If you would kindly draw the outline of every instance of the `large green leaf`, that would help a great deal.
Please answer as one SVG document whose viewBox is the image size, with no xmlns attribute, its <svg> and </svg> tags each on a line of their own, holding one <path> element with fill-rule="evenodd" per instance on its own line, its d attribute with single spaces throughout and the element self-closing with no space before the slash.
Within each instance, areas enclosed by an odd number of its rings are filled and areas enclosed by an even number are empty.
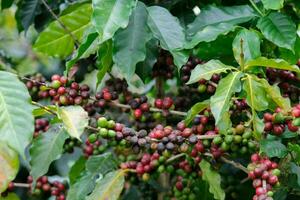
<svg viewBox="0 0 300 200">
<path fill-rule="evenodd" d="M 239 92 L 241 89 L 241 83 L 240 79 L 243 75 L 243 73 L 241 72 L 233 72 L 228 75 L 220 81 L 216 90 L 215 94 L 211 97 L 210 102 L 211 106 L 211 110 L 215 119 L 216 124 L 218 124 L 222 118 L 223 114 L 229 111 L 230 106 L 230 103 L 232 95 L 236 92 Z"/>
<path fill-rule="evenodd" d="M 295 164 L 296 163 L 291 162 L 290 165 L 290 171 L 291 173 L 296 175 L 297 179 L 297 185 L 300 186 L 300 167 Z"/>
<path fill-rule="evenodd" d="M 206 100 L 202 102 L 199 102 L 193 105 L 191 108 L 187 113 L 187 115 L 184 122 L 185 122 L 186 125 L 190 124 L 190 123 L 194 118 L 194 117 L 209 106 L 209 100 Z"/>
<path fill-rule="evenodd" d="M 287 111 L 290 110 L 291 106 L 289 100 L 285 98 L 283 98 L 278 87 L 274 85 L 275 86 L 271 86 L 267 81 L 268 80 L 263 79 L 259 79 L 259 80 L 262 84 L 266 92 L 271 99 L 281 108 L 282 108 Z"/>
<path fill-rule="evenodd" d="M 224 200 L 225 198 L 225 193 L 221 186 L 221 176 L 215 171 L 211 169 L 211 167 L 210 163 L 203 159 L 200 163 L 200 167 L 203 173 L 203 177 L 202 175 L 203 180 L 207 182 L 209 185 L 209 192 L 213 194 L 215 200 Z"/>
<path fill-rule="evenodd" d="M 33 106 L 29 103 L 30 97 L 27 89 L 25 85 L 18 79 L 16 75 L 8 72 L 0 71 L 0 141 L 4 141 L 11 147 L 18 152 L 21 156 L 25 158 L 24 153 L 25 148 L 29 143 L 31 141 L 34 129 L 34 119 L 32 114 Z"/>
<path fill-rule="evenodd" d="M 8 195 L 3 197 L 1 196 L 0 195 L 0 200 L 20 200 L 19 196 L 16 194 L 11 192 L 9 193 L 8 194 Z"/>
<path fill-rule="evenodd" d="M 257 116 L 256 111 L 262 111 L 267 109 L 268 107 L 268 100 L 265 91 L 264 86 L 258 80 L 254 75 L 247 75 L 245 79 L 244 80 L 243 89 L 247 94 L 246 99 L 247 103 L 251 108 L 252 114 L 251 121 L 253 126 L 254 134 L 256 138 L 260 138 L 260 136 L 263 130 L 264 126 L 264 125 L 261 119 Z"/>
<path fill-rule="evenodd" d="M 257 26 L 261 31 L 266 38 L 267 39 L 276 44 L 277 46 L 293 50 L 295 41 L 296 41 L 296 26 L 290 18 L 285 15 L 278 12 L 272 12 L 272 13 L 259 19 Z"/>
<path fill-rule="evenodd" d="M 25 30 L 26 31 L 33 22 L 36 15 L 36 12 L 39 8 L 40 4 L 39 0 L 24 0 L 22 3 L 20 10 L 20 17 L 22 25 Z"/>
<path fill-rule="evenodd" d="M 234 40 L 232 45 L 233 49 L 234 56 L 237 62 L 241 65 L 245 64 L 241 62 L 241 54 L 243 51 L 244 58 L 244 62 L 254 59 L 261 56 L 260 49 L 260 39 L 258 35 L 255 31 L 251 31 L 246 29 L 242 29 L 236 36 Z M 241 40 L 242 42 L 243 49 L 241 52 Z"/>
<path fill-rule="evenodd" d="M 70 182 L 70 185 L 73 185 L 77 180 L 80 176 L 80 174 L 84 171 L 86 162 L 87 161 L 85 157 L 81 156 L 72 166 L 69 171 L 69 174 L 68 174 Z"/>
<path fill-rule="evenodd" d="M 110 68 L 112 65 L 112 41 L 110 40 L 107 41 L 101 44 L 98 51 L 98 57 L 96 63 L 97 66 L 99 70 L 97 76 L 97 86 L 100 84 L 103 78 L 106 73 Z"/>
<path fill-rule="evenodd" d="M 185 35 L 184 30 L 181 26 L 178 19 L 171 14 L 167 9 L 157 6 L 153 6 L 148 8 L 149 15 L 148 20 L 148 25 L 150 28 L 155 38 L 157 38 L 160 42 L 161 47 L 167 50 L 174 50 L 183 48 L 183 47 L 185 43 Z"/>
<path fill-rule="evenodd" d="M 85 163 L 86 173 L 83 173 L 78 179 L 78 175 L 76 182 L 72 184 L 68 193 L 67 200 L 82 200 L 93 190 L 95 183 L 95 177 L 100 176 L 98 175 L 103 176 L 108 172 L 113 170 L 117 168 L 117 163 L 115 159 L 113 157 L 111 153 L 106 153 L 104 154 L 90 157 L 88 161 Z"/>
<path fill-rule="evenodd" d="M 89 118 L 88 117 L 88 113 L 80 106 L 69 106 L 67 107 L 60 107 L 57 112 L 59 117 L 62 121 L 63 122 L 66 129 L 70 136 L 80 139 L 80 136 L 83 134 L 84 130 L 88 125 Z"/>
<path fill-rule="evenodd" d="M 96 50 L 98 47 L 98 43 L 97 37 L 98 39 L 98 33 L 96 32 L 91 32 L 85 37 L 83 42 L 82 43 L 76 51 L 71 59 L 67 62 L 66 63 L 66 72 L 67 74 L 72 67 L 79 59 L 86 58 L 92 54 L 96 52 Z"/>
<path fill-rule="evenodd" d="M 286 146 L 281 143 L 280 141 L 268 139 L 265 139 L 260 141 L 260 151 L 264 153 L 269 157 L 271 158 L 274 157 L 282 158 L 286 156 L 288 152 Z"/>
<path fill-rule="evenodd" d="M 192 48 L 200 42 L 206 41 L 207 42 L 212 41 L 216 39 L 218 35 L 226 33 L 234 29 L 236 24 L 246 22 L 255 17 L 256 15 L 252 8 L 247 5 L 240 5 L 242 6 L 221 7 L 209 6 L 201 10 L 200 14 L 196 18 L 192 23 L 188 25 L 187 34 L 187 38 L 189 41 L 185 48 Z"/>
<path fill-rule="evenodd" d="M 59 158 L 63 152 L 63 147 L 65 140 L 69 137 L 65 130 L 64 129 L 62 124 L 52 126 L 46 133 L 40 134 L 37 138 L 33 140 L 33 143 L 30 149 L 30 154 L 31 158 L 30 162 L 31 166 L 31 174 L 36 181 L 38 177 L 39 177 L 47 173 L 48 170 L 51 163 Z"/>
<path fill-rule="evenodd" d="M 19 162 L 18 155 L 16 152 L 3 142 L 0 142 L 0 193 L 1 193 L 7 189 L 9 182 L 11 182 L 16 176 L 19 169 Z"/>
<path fill-rule="evenodd" d="M 90 4 L 83 4 L 75 9 L 75 10 L 59 18 L 64 25 L 67 29 L 67 31 L 63 28 L 59 22 L 57 21 L 52 22 L 39 36 L 37 40 L 34 45 L 35 50 L 51 56 L 57 57 L 64 58 L 71 54 L 74 48 L 74 40 L 72 34 L 78 41 L 81 41 L 84 31 L 91 26 L 90 20 L 91 6 Z M 72 35 L 68 33 L 71 31 Z"/>
<path fill-rule="evenodd" d="M 280 9 L 283 7 L 284 0 L 262 0 L 262 4 L 263 3 L 265 9 L 279 10 Z"/>
<path fill-rule="evenodd" d="M 232 67 L 224 64 L 218 60 L 211 60 L 206 63 L 202 64 L 199 64 L 192 70 L 190 78 L 187 84 L 191 84 L 196 82 L 200 80 L 200 79 L 204 79 L 209 80 L 212 76 L 214 74 L 218 74 L 224 72 L 228 71 L 226 70 L 231 70 L 236 69 Z"/>
<path fill-rule="evenodd" d="M 147 26 L 147 20 L 148 16 L 146 7 L 141 1 L 137 5 L 130 18 L 128 26 L 124 29 L 117 31 L 113 39 L 114 43 L 113 50 L 113 54 L 114 52 L 113 58 L 114 62 L 126 79 L 129 80 L 131 79 L 135 72 L 136 66 L 137 63 L 144 60 L 146 56 L 146 42 L 150 39 L 151 35 Z"/>
<path fill-rule="evenodd" d="M 299 67 L 295 65 L 292 65 L 285 61 L 281 59 L 269 59 L 264 57 L 260 57 L 253 60 L 246 62 L 245 66 L 245 70 L 250 69 L 253 67 L 260 66 L 264 67 L 268 67 L 278 69 L 294 71 L 299 73 L 300 71 Z"/>
<path fill-rule="evenodd" d="M 288 150 L 295 156 L 293 156 L 295 160 L 295 163 L 296 161 L 299 165 L 300 161 L 300 145 L 291 143 L 288 143 Z"/>
<path fill-rule="evenodd" d="M 174 50 L 170 51 L 171 55 L 172 53 L 173 59 L 175 66 L 177 66 L 177 67 L 179 71 L 181 67 L 186 64 L 190 55 L 190 52 L 187 50 Z"/>
<path fill-rule="evenodd" d="M 113 200 L 117 200 L 119 197 L 123 189 L 125 181 L 124 174 L 126 173 L 122 170 L 119 170 L 108 173 L 102 179 L 98 180 L 98 181 L 93 191 L 86 199 L 87 200 L 107 200 L 105 199 Z"/>
<path fill-rule="evenodd" d="M 103 42 L 107 40 L 112 38 L 117 30 L 120 28 L 125 28 L 128 24 L 129 18 L 133 9 L 136 5 L 136 1 L 134 0 L 93 0 L 92 3 L 93 3 L 93 7 L 92 22 L 97 31 L 98 31 L 100 39 L 100 42 Z"/>
</svg>

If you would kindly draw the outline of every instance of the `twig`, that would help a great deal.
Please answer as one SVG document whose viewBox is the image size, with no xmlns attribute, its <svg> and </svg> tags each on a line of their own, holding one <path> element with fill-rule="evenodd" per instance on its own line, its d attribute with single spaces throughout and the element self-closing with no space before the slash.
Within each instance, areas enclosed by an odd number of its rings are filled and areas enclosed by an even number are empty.
<svg viewBox="0 0 300 200">
<path fill-rule="evenodd" d="M 58 114 L 45 106 L 37 102 L 33 101 L 31 101 L 31 105 L 32 104 L 41 108 L 50 113 L 51 114 L 56 115 Z"/>
<path fill-rule="evenodd" d="M 208 81 L 208 83 L 216 88 L 217 88 L 218 84 L 216 84 L 216 83 L 212 81 Z"/>
<path fill-rule="evenodd" d="M 240 51 L 240 56 L 241 62 L 240 60 L 241 64 L 240 62 L 242 72 L 244 69 L 244 59 L 243 44 L 243 40 L 241 37 L 240 42 L 240 49 L 241 53 Z"/>
<path fill-rule="evenodd" d="M 185 153 L 181 153 L 179 154 L 178 154 L 174 156 L 173 156 L 166 160 L 166 163 L 169 163 L 175 160 L 184 156 L 185 156 Z"/>
<path fill-rule="evenodd" d="M 14 187 L 28 188 L 32 187 L 31 186 L 30 184 L 26 183 L 13 183 Z"/>
<path fill-rule="evenodd" d="M 220 160 L 226 163 L 230 164 L 236 168 L 241 170 L 248 174 L 248 169 L 244 167 L 244 166 L 239 163 L 235 162 L 224 157 L 220 157 Z M 211 157 L 213 157 L 213 155 L 209 153 L 205 153 L 204 155 Z"/>
<path fill-rule="evenodd" d="M 76 37 L 75 36 L 64 24 L 52 10 L 49 6 L 45 0 L 41 0 L 44 5 L 46 8 L 50 13 L 58 22 L 61 26 L 72 38 L 73 39 L 76 46 L 77 48 L 80 44 Z"/>
<path fill-rule="evenodd" d="M 36 83 L 40 85 L 43 85 L 48 87 L 50 86 L 46 83 L 37 81 L 36 80 L 21 76 L 18 75 L 19 78 L 23 80 L 32 81 L 30 82 Z"/>
</svg>

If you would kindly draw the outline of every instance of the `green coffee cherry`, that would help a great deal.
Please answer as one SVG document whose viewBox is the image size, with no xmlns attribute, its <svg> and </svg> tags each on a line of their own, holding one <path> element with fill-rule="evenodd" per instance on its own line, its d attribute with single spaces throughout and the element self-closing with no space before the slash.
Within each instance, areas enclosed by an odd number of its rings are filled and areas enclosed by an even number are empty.
<svg viewBox="0 0 300 200">
<path fill-rule="evenodd" d="M 244 133 L 242 136 L 244 139 L 248 139 L 252 137 L 252 132 L 249 130 L 248 130 L 245 132 Z"/>
<path fill-rule="evenodd" d="M 280 175 L 281 171 L 278 169 L 273 169 L 272 172 L 273 175 L 278 176 Z"/>
<path fill-rule="evenodd" d="M 207 88 L 206 85 L 202 84 L 200 84 L 197 89 L 198 89 L 199 94 L 200 93 L 204 93 L 205 92 Z"/>
<path fill-rule="evenodd" d="M 94 143 L 97 139 L 97 138 L 96 134 L 91 134 L 90 136 L 89 134 L 88 140 L 90 143 Z"/>
<path fill-rule="evenodd" d="M 230 147 L 226 142 L 222 142 L 221 147 L 222 150 L 224 151 L 228 151 Z"/>
<path fill-rule="evenodd" d="M 292 121 L 293 126 L 300 126 L 300 118 L 297 118 Z"/>
<path fill-rule="evenodd" d="M 113 130 L 109 130 L 108 133 L 108 137 L 113 138 L 116 136 L 116 132 Z"/>
<path fill-rule="evenodd" d="M 104 128 L 108 127 L 108 122 L 106 118 L 104 117 L 100 117 L 97 122 L 98 126 L 102 128 Z"/>
<path fill-rule="evenodd" d="M 226 135 L 224 140 L 227 144 L 231 144 L 233 141 L 233 136 L 231 135 Z"/>
<path fill-rule="evenodd" d="M 223 141 L 222 137 L 220 136 L 218 136 L 213 139 L 213 143 L 217 145 L 222 143 Z"/>
<path fill-rule="evenodd" d="M 112 129 L 115 127 L 115 121 L 111 120 L 109 120 L 107 124 L 107 128 Z"/>
<path fill-rule="evenodd" d="M 241 138 L 243 137 L 239 135 L 235 135 L 233 139 L 233 142 L 237 144 L 241 143 L 243 138 Z"/>
<path fill-rule="evenodd" d="M 108 136 L 108 130 L 105 128 L 101 128 L 99 132 L 100 136 L 104 138 Z"/>
<path fill-rule="evenodd" d="M 285 120 L 285 118 L 283 114 L 279 112 L 280 113 L 275 114 L 274 122 L 277 123 L 283 123 Z"/>
<path fill-rule="evenodd" d="M 55 80 L 51 82 L 51 87 L 55 89 L 57 89 L 61 86 L 61 82 L 59 80 Z"/>
</svg>

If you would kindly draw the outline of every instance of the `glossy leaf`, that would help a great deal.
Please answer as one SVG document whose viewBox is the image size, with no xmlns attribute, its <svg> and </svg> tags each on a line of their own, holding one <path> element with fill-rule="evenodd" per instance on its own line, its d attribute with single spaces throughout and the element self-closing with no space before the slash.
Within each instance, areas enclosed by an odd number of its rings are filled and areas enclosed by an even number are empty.
<svg viewBox="0 0 300 200">
<path fill-rule="evenodd" d="M 0 142 L 0 193 L 1 193 L 7 189 L 8 185 L 16 176 L 18 172 L 19 168 L 19 160 L 18 155 L 16 152 L 3 142 Z"/>
<path fill-rule="evenodd" d="M 192 23 L 188 25 L 187 34 L 188 43 L 186 48 L 192 48 L 200 42 L 206 41 L 207 42 L 215 40 L 220 34 L 225 34 L 234 29 L 237 24 L 246 22 L 250 20 L 256 16 L 255 12 L 253 10 L 250 6 L 246 5 L 242 5 L 240 6 L 223 7 L 209 6 L 204 8 Z"/>
<path fill-rule="evenodd" d="M 296 175 L 297 179 L 297 185 L 300 186 L 300 167 L 295 164 L 296 163 L 291 162 L 290 165 L 290 171 L 291 173 Z"/>
<path fill-rule="evenodd" d="M 224 64 L 218 60 L 211 60 L 206 63 L 202 64 L 199 64 L 192 70 L 190 78 L 187 84 L 191 84 L 197 82 L 201 79 L 211 80 L 210 79 L 213 74 L 217 74 L 231 70 L 236 69 L 232 67 Z"/>
<path fill-rule="evenodd" d="M 174 50 L 183 48 L 183 47 L 185 43 L 185 35 L 184 30 L 181 26 L 178 19 L 171 14 L 167 9 L 157 6 L 153 6 L 148 8 L 149 15 L 148 20 L 148 25 L 150 28 L 155 38 L 157 38 L 160 42 L 161 47 L 166 50 Z"/>
<path fill-rule="evenodd" d="M 262 4 L 263 3 L 265 9 L 279 10 L 280 9 L 283 7 L 284 0 L 262 0 Z"/>
<path fill-rule="evenodd" d="M 97 41 L 98 35 L 98 33 L 96 32 L 92 32 L 88 34 L 82 43 L 79 47 L 74 54 L 73 58 L 67 62 L 66 63 L 66 75 L 68 72 L 72 67 L 79 59 L 86 58 L 92 54 L 95 53 L 98 46 L 97 44 L 98 40 Z"/>
<path fill-rule="evenodd" d="M 144 60 L 146 56 L 146 42 L 150 39 L 151 35 L 147 26 L 147 20 L 148 16 L 146 6 L 142 3 L 140 1 L 130 17 L 128 26 L 124 29 L 117 31 L 113 39 L 114 43 L 113 50 L 113 58 L 114 62 L 121 72 L 126 78 L 127 80 L 131 79 L 135 72 L 136 66 L 137 63 Z"/>
<path fill-rule="evenodd" d="M 86 173 L 76 178 L 76 182 L 70 186 L 67 196 L 67 200 L 85 200 L 85 197 L 91 192 L 92 192 L 95 185 L 94 181 L 94 177 L 93 175 L 89 173 Z"/>
<path fill-rule="evenodd" d="M 136 5 L 136 1 L 134 0 L 94 0 L 92 1 L 93 7 L 92 22 L 97 31 L 98 31 L 100 39 L 100 42 L 104 42 L 107 40 L 111 39 L 119 28 L 123 28 L 127 27 L 129 19 L 130 16 L 133 9 Z"/>
<path fill-rule="evenodd" d="M 112 64 L 112 41 L 110 40 L 101 44 L 98 51 L 98 56 L 96 64 L 99 70 L 97 76 L 97 86 L 100 84 L 107 71 L 111 68 Z"/>
<path fill-rule="evenodd" d="M 288 143 L 288 149 L 294 156 L 295 162 L 300 163 L 300 145 L 291 143 Z"/>
<path fill-rule="evenodd" d="M 204 181 L 208 182 L 209 186 L 209 192 L 213 194 L 215 200 L 224 200 L 225 198 L 225 193 L 221 186 L 221 176 L 215 171 L 211 169 L 211 167 L 210 163 L 203 159 L 200 163 L 200 167 L 203 173 L 203 175 L 202 177 Z"/>
<path fill-rule="evenodd" d="M 69 106 L 67 107 L 60 107 L 58 110 L 58 115 L 64 124 L 65 127 L 70 136 L 74 137 L 80 140 L 80 136 L 83 134 L 84 130 L 88 125 L 88 121 L 89 121 L 87 112 L 80 106 Z"/>
<path fill-rule="evenodd" d="M 51 163 L 59 158 L 63 152 L 63 146 L 65 141 L 68 137 L 68 135 L 61 124 L 57 125 L 51 127 L 47 132 L 40 134 L 37 138 L 33 140 L 33 143 L 30 149 L 30 154 L 31 158 L 30 162 L 31 166 L 31 174 L 35 180 L 41 176 L 47 173 L 48 170 Z"/>
<path fill-rule="evenodd" d="M 243 73 L 241 72 L 233 72 L 228 75 L 219 82 L 218 86 L 214 95 L 210 98 L 211 110 L 213 115 L 215 119 L 216 124 L 218 124 L 222 118 L 223 117 L 224 113 L 228 112 L 232 95 L 236 92 L 239 92 L 241 89 L 241 84 L 240 79 L 243 75 Z"/>
<path fill-rule="evenodd" d="M 266 92 L 271 99 L 281 108 L 282 108 L 287 111 L 290 110 L 291 106 L 289 100 L 285 98 L 283 98 L 278 87 L 276 86 L 272 86 L 264 79 L 259 79 L 259 80 L 262 84 Z"/>
<path fill-rule="evenodd" d="M 36 13 L 40 6 L 40 4 L 39 0 L 24 0 L 20 9 L 20 12 L 21 22 L 24 29 L 26 31 L 33 22 L 36 15 Z"/>
<path fill-rule="evenodd" d="M 71 32 L 74 37 L 79 41 L 81 41 L 84 31 L 91 26 L 90 22 L 90 18 L 91 8 L 90 4 L 83 4 L 82 6 L 78 7 L 74 11 L 60 17 L 60 21 L 64 24 L 68 31 L 67 31 L 60 25 L 58 21 L 55 21 L 49 24 L 49 25 L 39 36 L 34 45 L 34 49 L 39 52 L 52 56 L 56 57 L 65 58 L 73 52 L 74 46 L 74 40 L 72 36 L 67 32 Z"/>
<path fill-rule="evenodd" d="M 72 166 L 70 169 L 68 177 L 69 177 L 70 183 L 72 186 L 75 183 L 80 176 L 80 174 L 84 171 L 86 163 L 86 157 L 85 159 L 82 155 Z"/>
<path fill-rule="evenodd" d="M 190 55 L 190 52 L 187 50 L 174 50 L 169 52 L 171 53 L 173 57 L 173 61 L 175 65 L 175 67 L 176 65 L 179 71 L 181 67 L 186 64 Z"/>
<path fill-rule="evenodd" d="M 202 111 L 206 109 L 209 105 L 209 100 L 204 100 L 206 101 L 196 103 L 196 104 L 192 106 L 190 110 L 188 112 L 184 122 L 185 122 L 186 125 L 190 124 L 196 115 L 200 113 Z"/>
<path fill-rule="evenodd" d="M 112 154 L 110 153 L 104 153 L 104 154 L 93 156 L 90 157 L 86 163 L 86 169 L 90 172 L 94 174 L 105 174 L 113 169 L 115 169 L 118 165 L 117 161 L 114 159 Z"/>
<path fill-rule="evenodd" d="M 245 29 L 242 29 L 236 36 L 234 40 L 232 45 L 234 56 L 237 62 L 241 65 L 241 53 L 242 51 L 244 55 L 244 62 L 257 58 L 261 56 L 260 49 L 260 39 L 257 33 L 256 32 Z M 243 50 L 241 51 L 241 40 L 242 42 Z"/>
<path fill-rule="evenodd" d="M 258 80 L 255 76 L 247 75 L 245 79 L 244 80 L 243 88 L 244 90 L 247 94 L 246 99 L 247 103 L 251 108 L 252 115 L 251 120 L 253 126 L 254 132 L 254 134 L 256 138 L 260 138 L 260 136 L 263 131 L 264 125 L 261 119 L 257 116 L 256 111 L 262 111 L 267 109 L 268 107 L 268 100 L 265 91 L 264 86 Z"/>
<path fill-rule="evenodd" d="M 295 65 L 292 65 L 285 61 L 281 59 L 269 59 L 264 57 L 260 57 L 253 60 L 246 62 L 245 66 L 245 70 L 249 70 L 250 69 L 253 67 L 260 66 L 264 67 L 268 67 L 277 69 L 288 70 L 292 71 L 297 72 L 299 73 L 300 71 L 299 67 Z"/>
<path fill-rule="evenodd" d="M 296 39 L 296 27 L 294 23 L 292 22 L 290 18 L 283 14 L 278 12 L 272 12 L 272 13 L 259 19 L 257 26 L 261 31 L 265 37 L 265 38 L 269 40 L 278 46 L 281 47 L 293 50 Z"/>
<path fill-rule="evenodd" d="M 10 192 L 9 192 L 7 196 L 4 197 L 0 196 L 0 200 L 20 200 L 20 199 L 17 194 Z"/>
<path fill-rule="evenodd" d="M 0 141 L 6 142 L 9 146 L 18 152 L 21 156 L 25 158 L 24 154 L 24 150 L 31 140 L 33 135 L 34 127 L 34 119 L 32 114 L 33 106 L 29 103 L 30 97 L 27 89 L 25 85 L 18 79 L 16 75 L 8 72 L 0 71 L 0 135 Z"/>
<path fill-rule="evenodd" d="M 107 200 L 105 199 L 113 200 L 117 200 L 119 197 L 123 189 L 125 181 L 124 174 L 126 173 L 122 170 L 119 170 L 108 173 L 102 179 L 98 180 L 98 181 L 93 191 L 86 199 L 87 200 Z"/>
<path fill-rule="evenodd" d="M 265 139 L 260 141 L 260 151 L 264 153 L 269 157 L 271 158 L 275 157 L 282 158 L 286 156 L 288 152 L 286 146 L 284 145 L 279 141 L 275 140 Z"/>
</svg>

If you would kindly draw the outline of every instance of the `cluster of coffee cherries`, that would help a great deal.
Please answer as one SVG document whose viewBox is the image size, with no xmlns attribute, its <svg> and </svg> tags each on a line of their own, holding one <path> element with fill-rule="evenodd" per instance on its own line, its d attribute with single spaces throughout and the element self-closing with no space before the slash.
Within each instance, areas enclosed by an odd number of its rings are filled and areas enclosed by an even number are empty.
<svg viewBox="0 0 300 200">
<path fill-rule="evenodd" d="M 35 128 L 33 136 L 34 138 L 38 137 L 41 133 L 46 132 L 49 128 L 49 123 L 48 119 L 44 118 L 38 118 L 40 119 L 36 119 L 35 122 Z"/>
<path fill-rule="evenodd" d="M 41 90 L 40 92 L 40 87 L 46 84 L 46 79 L 42 74 L 38 73 L 29 77 L 25 84 L 28 89 L 31 96 L 33 100 L 36 100 L 40 98 L 44 95 L 46 96 L 49 94 L 42 94 Z"/>
<path fill-rule="evenodd" d="M 38 94 L 38 98 L 40 99 L 51 98 L 53 104 L 64 105 L 82 105 L 89 99 L 90 95 L 90 87 L 84 84 L 80 86 L 77 82 L 71 81 L 69 81 L 66 77 L 55 74 L 51 78 L 51 83 L 47 83 L 43 82 L 43 84 L 42 84 L 34 79 L 29 81 L 26 83 L 27 87 L 30 91 L 34 89 L 34 87 L 37 87 Z M 36 86 L 32 87 L 32 83 L 36 83 Z"/>
<path fill-rule="evenodd" d="M 267 68 L 266 73 L 268 80 L 271 84 L 278 82 L 279 82 L 278 86 L 279 86 L 282 92 L 284 97 L 290 97 L 291 100 L 294 101 L 298 102 L 299 101 L 300 93 L 300 89 L 296 85 L 300 83 L 300 80 L 296 73 L 291 71 L 285 70 L 275 69 L 271 68 Z"/>
<path fill-rule="evenodd" d="M 264 121 L 265 125 L 264 130 L 265 132 L 274 134 L 275 135 L 279 136 L 283 134 L 287 125 L 288 130 L 292 132 L 297 132 L 299 128 L 300 124 L 300 104 L 299 104 L 292 108 L 292 118 L 289 116 L 284 115 L 282 111 L 278 108 L 276 109 L 274 114 L 269 113 L 265 113 L 264 116 Z"/>
<path fill-rule="evenodd" d="M 135 119 L 141 119 L 143 114 L 144 113 L 149 111 L 150 107 L 151 106 L 147 103 L 147 99 L 148 100 L 146 96 L 141 96 L 141 97 L 130 100 L 128 103 L 133 111 L 133 115 Z"/>
<path fill-rule="evenodd" d="M 236 127 L 231 129 L 226 132 L 226 134 L 220 134 L 216 137 L 213 140 L 213 144 L 214 144 L 220 147 L 222 151 L 227 152 L 231 152 L 232 157 L 233 156 L 237 156 L 239 154 L 245 154 L 249 152 L 251 152 L 250 153 L 255 151 L 257 147 L 256 147 L 251 129 L 246 129 L 244 125 L 239 123 Z"/>
<path fill-rule="evenodd" d="M 37 196 L 45 196 L 43 197 L 50 196 L 54 196 L 56 200 L 65 200 L 66 198 L 66 187 L 64 183 L 57 181 L 50 182 L 47 176 L 43 176 L 39 178 L 38 179 L 36 183 L 35 188 L 32 189 L 32 195 Z M 30 176 L 28 176 L 27 181 L 27 183 L 32 184 L 33 180 L 34 179 Z"/>
<path fill-rule="evenodd" d="M 272 195 L 273 197 L 273 190 L 272 192 L 273 187 L 279 185 L 279 182 L 278 177 L 280 174 L 280 170 L 278 169 L 278 165 L 277 163 L 270 160 L 269 158 L 261 156 L 256 153 L 251 156 L 251 162 L 248 166 L 249 171 L 248 175 L 251 180 L 252 180 L 252 184 L 255 189 L 255 195 L 253 196 L 253 200 L 273 200 Z"/>
<path fill-rule="evenodd" d="M 219 81 L 221 77 L 219 76 L 221 75 L 215 74 L 211 77 L 210 81 L 204 80 L 206 79 L 201 79 L 199 80 L 199 84 L 197 88 L 198 92 L 201 93 L 205 93 L 205 92 L 209 94 L 213 94 L 215 92 L 216 88 L 213 83 L 217 84 Z"/>
<path fill-rule="evenodd" d="M 166 51 L 161 49 L 160 52 L 159 56 L 156 63 L 154 65 L 152 71 L 152 76 L 155 77 L 162 77 L 165 79 L 169 79 L 173 78 L 173 72 L 175 68 L 173 61 L 173 58 L 170 53 Z"/>
<path fill-rule="evenodd" d="M 81 142 L 81 141 L 75 138 L 70 138 L 66 139 L 66 140 L 63 147 L 64 151 L 65 152 L 69 153 L 73 153 L 74 152 L 74 148 L 76 147 L 80 147 L 82 143 Z"/>
<path fill-rule="evenodd" d="M 192 70 L 199 64 L 203 64 L 204 62 L 198 58 L 194 57 L 189 57 L 189 58 L 188 62 L 184 65 L 182 66 L 181 71 L 181 80 L 185 83 L 189 80 L 191 73 Z"/>
</svg>

